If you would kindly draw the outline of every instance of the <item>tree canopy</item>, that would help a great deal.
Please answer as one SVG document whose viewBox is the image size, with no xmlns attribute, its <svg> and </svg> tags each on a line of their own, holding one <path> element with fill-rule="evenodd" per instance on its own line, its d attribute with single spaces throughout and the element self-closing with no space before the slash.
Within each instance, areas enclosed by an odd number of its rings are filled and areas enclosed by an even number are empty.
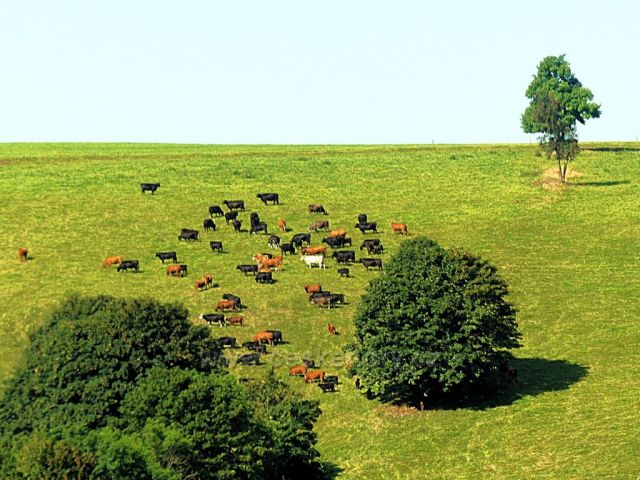
<svg viewBox="0 0 640 480">
<path fill-rule="evenodd" d="M 371 282 L 359 306 L 355 321 L 355 341 L 350 348 L 355 354 L 354 372 L 360 376 L 367 394 L 385 401 L 419 401 L 467 390 L 488 381 L 508 358 L 508 350 L 519 346 L 520 335 L 517 329 L 514 307 L 507 301 L 508 287 L 489 263 L 458 250 L 446 250 L 432 240 L 422 237 L 404 242 L 381 276 Z"/>
<path fill-rule="evenodd" d="M 526 97 L 531 101 L 521 118 L 522 127 L 525 133 L 539 133 L 541 144 L 549 156 L 555 155 L 557 161 L 560 181 L 565 183 L 568 162 L 578 154 L 577 122 L 584 124 L 587 119 L 599 117 L 601 113 L 599 104 L 593 102 L 593 93 L 588 88 L 584 87 L 572 72 L 569 64 L 566 60 L 564 55 L 545 57 L 538 66 L 538 70 L 526 92 Z"/>
</svg>

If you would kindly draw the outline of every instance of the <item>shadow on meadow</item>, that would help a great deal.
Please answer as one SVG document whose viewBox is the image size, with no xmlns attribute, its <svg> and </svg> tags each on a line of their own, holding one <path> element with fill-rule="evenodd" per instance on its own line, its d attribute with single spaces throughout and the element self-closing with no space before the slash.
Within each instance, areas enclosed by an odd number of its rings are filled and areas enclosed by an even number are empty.
<svg viewBox="0 0 640 480">
<path fill-rule="evenodd" d="M 582 148 L 586 151 L 603 152 L 614 152 L 618 153 L 623 152 L 635 152 L 640 151 L 640 147 L 594 147 L 590 148 Z"/>
<path fill-rule="evenodd" d="M 569 186 L 574 187 L 590 186 L 599 187 L 613 186 L 622 185 L 626 185 L 632 183 L 628 180 L 614 180 L 610 181 L 604 181 L 582 182 L 572 182 L 568 183 Z"/>
</svg>

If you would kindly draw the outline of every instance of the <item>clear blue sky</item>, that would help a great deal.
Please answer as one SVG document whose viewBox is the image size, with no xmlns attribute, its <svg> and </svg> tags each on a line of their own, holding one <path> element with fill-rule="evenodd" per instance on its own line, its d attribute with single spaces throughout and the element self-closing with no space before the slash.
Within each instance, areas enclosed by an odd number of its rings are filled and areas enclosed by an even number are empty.
<svg viewBox="0 0 640 480">
<path fill-rule="evenodd" d="M 543 56 L 565 53 L 577 77 L 594 92 L 596 101 L 602 104 L 602 116 L 579 129 L 581 140 L 636 140 L 640 133 L 637 116 L 640 111 L 640 1 L 539 0 L 534 2 L 468 0 L 455 2 L 405 1 L 296 0 L 74 1 L 0 1 L 0 141 L 121 141 L 199 143 L 453 143 L 527 142 L 534 138 L 520 131 L 520 116 L 527 103 L 524 93 Z"/>
</svg>

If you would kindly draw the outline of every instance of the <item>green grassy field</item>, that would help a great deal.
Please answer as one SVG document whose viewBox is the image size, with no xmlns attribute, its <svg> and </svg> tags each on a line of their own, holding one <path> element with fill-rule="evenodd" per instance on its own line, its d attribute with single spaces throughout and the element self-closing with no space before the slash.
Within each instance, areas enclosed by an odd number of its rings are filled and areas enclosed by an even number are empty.
<svg viewBox="0 0 640 480">
<path fill-rule="evenodd" d="M 266 360 L 282 374 L 303 355 L 315 358 L 328 372 L 341 375 L 340 393 L 322 395 L 317 387 L 287 379 L 304 396 L 322 399 L 323 414 L 317 425 L 321 455 L 343 479 L 485 478 L 490 479 L 635 479 L 640 473 L 640 218 L 638 178 L 640 144 L 583 144 L 583 155 L 569 168 L 579 173 L 564 190 L 545 184 L 544 172 L 554 164 L 535 155 L 534 145 L 308 147 L 99 144 L 4 144 L 0 146 L 0 338 L 0 378 L 5 381 L 18 364 L 30 333 L 67 292 L 151 297 L 185 303 L 197 323 L 197 314 L 210 311 L 223 292 L 237 293 L 249 307 L 244 313 L 249 326 L 224 330 L 244 340 L 265 326 L 282 330 L 287 342 Z M 351 279 L 339 279 L 333 260 L 325 271 L 310 270 L 296 257 L 288 259 L 274 286 L 259 285 L 234 270 L 237 263 L 251 263 L 251 254 L 268 250 L 264 236 L 237 235 L 218 219 L 219 232 L 203 234 L 201 242 L 186 244 L 176 239 L 180 227 L 201 228 L 209 205 L 236 198 L 245 199 L 249 211 L 257 211 L 272 229 L 280 216 L 298 233 L 318 218 L 306 213 L 308 203 L 321 203 L 328 209 L 331 225 L 348 229 L 356 247 L 364 236 L 353 228 L 358 212 L 379 223 L 387 259 L 403 239 L 390 233 L 390 221 L 407 222 L 412 235 L 425 235 L 447 246 L 460 246 L 493 262 L 510 285 L 525 345 L 516 352 L 521 385 L 510 387 L 494 401 L 469 407 L 418 411 L 383 405 L 360 396 L 345 375 L 343 345 L 351 339 L 353 317 L 359 297 L 375 274 L 353 265 Z M 328 311 L 308 306 L 302 285 L 313 282 L 347 295 L 348 306 Z M 154 252 L 175 249 L 190 270 L 188 279 L 167 278 Z M 103 257 L 118 254 L 141 260 L 141 274 L 126 274 L 100 268 Z M 193 280 L 209 271 L 221 286 L 202 293 L 194 290 Z M 254 195 L 261 191 L 279 191 L 283 205 L 264 207 Z M 155 196 L 139 194 L 138 183 L 158 181 L 163 185 Z M 223 240 L 227 254 L 211 254 L 207 240 Z M 19 246 L 28 247 L 34 259 L 20 265 L 16 253 Z M 331 338 L 324 327 L 331 320 L 342 334 Z M 240 376 L 256 374 L 252 367 L 231 367 Z"/>
</svg>

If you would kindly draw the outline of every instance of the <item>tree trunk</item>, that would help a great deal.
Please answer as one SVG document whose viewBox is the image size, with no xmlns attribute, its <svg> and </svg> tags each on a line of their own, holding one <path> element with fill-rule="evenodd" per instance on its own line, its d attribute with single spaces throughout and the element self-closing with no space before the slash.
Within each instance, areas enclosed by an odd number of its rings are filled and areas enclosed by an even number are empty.
<svg viewBox="0 0 640 480">
<path fill-rule="evenodd" d="M 560 154 L 557 147 L 555 148 L 557 163 L 558 167 L 559 179 L 561 183 L 565 183 L 562 166 L 560 156 Z"/>
<path fill-rule="evenodd" d="M 566 184 L 566 175 L 568 164 L 568 159 L 565 159 L 564 161 L 564 165 L 562 175 L 562 183 Z"/>
</svg>

